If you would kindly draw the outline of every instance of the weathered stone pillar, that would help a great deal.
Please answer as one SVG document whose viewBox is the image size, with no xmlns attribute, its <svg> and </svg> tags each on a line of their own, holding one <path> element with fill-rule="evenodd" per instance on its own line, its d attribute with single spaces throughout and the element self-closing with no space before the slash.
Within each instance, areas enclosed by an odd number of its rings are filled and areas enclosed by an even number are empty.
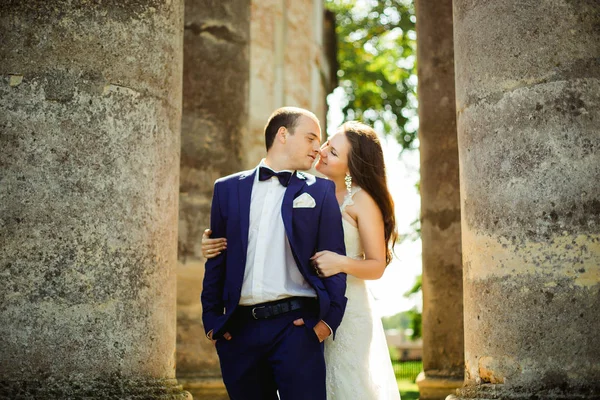
<svg viewBox="0 0 600 400">
<path fill-rule="evenodd" d="M 462 270 L 459 175 L 454 82 L 454 70 L 452 20 L 452 0 L 443 0 L 435 2 L 416 0 L 417 21 L 419 121 L 419 131 L 421 170 L 421 226 L 423 270 L 423 361 L 424 373 L 419 377 L 418 382 L 421 400 L 443 399 L 463 384 L 464 359 L 462 281 Z"/>
<path fill-rule="evenodd" d="M 454 0 L 454 13 L 456 82 L 461 180 L 465 326 L 466 388 L 459 390 L 459 397 L 486 399 L 599 399 L 600 394 L 600 199 L 600 8 L 597 1 L 479 0 Z"/>
<path fill-rule="evenodd" d="M 175 277 L 180 139 L 183 0 L 166 2 L 152 0 L 87 2 L 79 1 L 34 0 L 3 2 L 0 24 L 0 253 L 0 398 L 73 399 L 189 399 L 175 380 Z"/>
<path fill-rule="evenodd" d="M 227 397 L 221 377 L 218 358 L 213 344 L 206 339 L 201 319 L 202 310 L 200 300 L 205 261 L 201 253 L 201 237 L 204 229 L 208 227 L 213 186 L 216 179 L 242 169 L 243 138 L 248 128 L 249 88 L 249 42 L 250 0 L 221 1 L 217 0 L 193 0 L 185 3 L 184 66 L 181 175 L 180 186 L 178 292 L 178 308 L 177 375 L 179 382 L 197 398 L 214 400 Z"/>
</svg>

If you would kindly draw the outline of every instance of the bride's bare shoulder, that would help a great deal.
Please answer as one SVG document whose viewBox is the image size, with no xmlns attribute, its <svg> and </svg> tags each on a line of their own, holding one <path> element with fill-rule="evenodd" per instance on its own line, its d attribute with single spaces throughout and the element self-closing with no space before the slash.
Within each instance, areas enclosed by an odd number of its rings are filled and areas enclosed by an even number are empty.
<svg viewBox="0 0 600 400">
<path fill-rule="evenodd" d="M 375 211 L 380 210 L 377 204 L 371 195 L 365 190 L 361 189 L 356 192 L 352 197 L 353 203 L 346 208 L 346 210 L 355 220 L 361 214 L 370 214 Z"/>
</svg>

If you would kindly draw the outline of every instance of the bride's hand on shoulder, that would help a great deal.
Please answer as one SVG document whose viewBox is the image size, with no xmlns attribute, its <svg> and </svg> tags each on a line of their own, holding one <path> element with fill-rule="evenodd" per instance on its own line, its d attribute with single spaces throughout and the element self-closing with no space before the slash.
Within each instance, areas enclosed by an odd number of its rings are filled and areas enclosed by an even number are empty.
<svg viewBox="0 0 600 400">
<path fill-rule="evenodd" d="M 213 258 L 219 255 L 222 251 L 226 250 L 227 246 L 227 242 L 226 238 L 217 238 L 211 239 L 210 236 L 213 232 L 209 229 L 206 229 L 202 235 L 201 248 L 203 256 L 208 259 Z"/>
<path fill-rule="evenodd" d="M 326 250 L 316 253 L 311 259 L 311 263 L 316 272 L 319 277 L 324 278 L 332 276 L 336 274 L 344 272 L 344 268 L 346 257 L 330 251 Z"/>
</svg>

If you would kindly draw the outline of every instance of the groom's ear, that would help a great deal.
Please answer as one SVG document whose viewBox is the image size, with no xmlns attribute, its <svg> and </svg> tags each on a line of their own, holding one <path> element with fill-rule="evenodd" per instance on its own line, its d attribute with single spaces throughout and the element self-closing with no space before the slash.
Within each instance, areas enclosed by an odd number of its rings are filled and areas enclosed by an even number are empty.
<svg viewBox="0 0 600 400">
<path fill-rule="evenodd" d="M 276 136 L 276 141 L 277 139 L 280 143 L 285 144 L 287 138 L 288 132 L 287 128 L 283 127 L 285 126 L 280 126 L 278 130 Z"/>
</svg>

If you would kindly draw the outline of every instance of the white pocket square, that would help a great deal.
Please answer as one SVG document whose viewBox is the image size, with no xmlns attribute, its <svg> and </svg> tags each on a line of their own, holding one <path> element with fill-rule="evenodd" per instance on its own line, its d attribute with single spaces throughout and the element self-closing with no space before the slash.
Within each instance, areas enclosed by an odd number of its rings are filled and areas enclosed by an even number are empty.
<svg viewBox="0 0 600 400">
<path fill-rule="evenodd" d="M 304 193 L 294 199 L 293 204 L 293 208 L 314 208 L 316 205 L 314 198 L 307 193 Z"/>
</svg>

